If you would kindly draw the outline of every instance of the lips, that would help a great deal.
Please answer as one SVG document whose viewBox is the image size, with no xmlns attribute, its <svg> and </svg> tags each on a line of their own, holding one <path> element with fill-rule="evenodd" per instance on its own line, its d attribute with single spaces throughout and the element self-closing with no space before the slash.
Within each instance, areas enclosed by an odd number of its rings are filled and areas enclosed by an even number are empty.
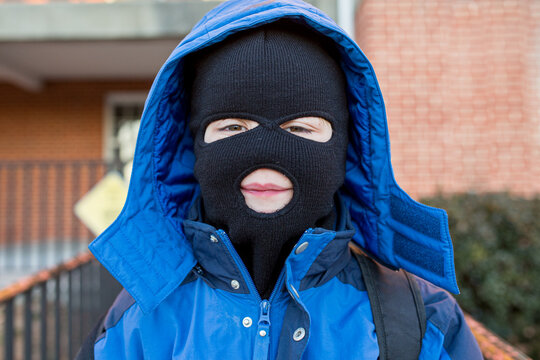
<svg viewBox="0 0 540 360">
<path fill-rule="evenodd" d="M 293 190 L 290 188 L 281 186 L 271 183 L 260 184 L 258 183 L 251 183 L 241 186 L 241 192 L 251 194 L 257 196 L 271 196 L 285 193 L 285 192 Z"/>
</svg>

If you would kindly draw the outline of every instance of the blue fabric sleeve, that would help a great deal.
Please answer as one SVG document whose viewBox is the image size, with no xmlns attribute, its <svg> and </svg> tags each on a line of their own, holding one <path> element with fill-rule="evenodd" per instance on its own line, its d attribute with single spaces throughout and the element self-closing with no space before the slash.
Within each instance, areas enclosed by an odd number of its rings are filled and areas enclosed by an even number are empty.
<svg viewBox="0 0 540 360">
<path fill-rule="evenodd" d="M 451 360 L 443 346 L 444 340 L 444 334 L 438 329 L 430 322 L 428 321 L 425 335 L 423 339 L 421 352 L 418 360 Z"/>
<path fill-rule="evenodd" d="M 423 340 L 422 349 L 421 354 L 419 358 L 423 360 L 431 359 L 450 360 L 479 360 L 484 359 L 482 355 L 476 340 L 464 318 L 463 313 L 456 301 L 449 293 L 421 279 L 417 278 L 420 290 L 423 297 L 426 311 L 427 323 L 426 333 Z"/>
</svg>

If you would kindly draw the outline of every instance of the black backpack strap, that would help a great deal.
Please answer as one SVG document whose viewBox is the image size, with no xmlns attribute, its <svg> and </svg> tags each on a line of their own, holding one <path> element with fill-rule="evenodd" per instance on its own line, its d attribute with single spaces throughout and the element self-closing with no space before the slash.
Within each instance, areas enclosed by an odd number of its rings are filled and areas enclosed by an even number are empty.
<svg viewBox="0 0 540 360">
<path fill-rule="evenodd" d="M 422 340 L 426 330 L 426 316 L 423 301 L 416 280 L 409 274 L 402 270 L 397 271 L 391 270 L 377 263 L 352 247 L 353 252 L 359 263 L 371 306 L 379 348 L 379 360 L 409 360 L 418 359 L 421 350 Z"/>
</svg>

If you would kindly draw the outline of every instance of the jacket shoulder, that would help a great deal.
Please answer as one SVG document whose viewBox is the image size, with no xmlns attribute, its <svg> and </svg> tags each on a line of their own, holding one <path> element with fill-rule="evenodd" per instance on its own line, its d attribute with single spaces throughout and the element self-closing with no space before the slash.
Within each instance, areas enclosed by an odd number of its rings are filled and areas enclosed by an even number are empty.
<svg viewBox="0 0 540 360">
<path fill-rule="evenodd" d="M 144 358 L 143 339 L 153 338 L 159 335 L 160 321 L 163 321 L 163 316 L 168 316 L 171 310 L 171 306 L 170 302 L 183 298 L 189 289 L 184 286 L 196 280 L 196 276 L 193 276 L 191 273 L 186 276 L 181 284 L 163 302 L 150 312 L 145 313 L 132 296 L 124 289 L 119 294 L 103 319 L 101 323 L 89 337 L 95 339 L 92 341 L 93 353 L 96 359 L 113 359 L 117 360 L 137 358 Z M 92 357 L 80 358 L 83 359 L 93 359 Z"/>
<path fill-rule="evenodd" d="M 82 344 L 75 359 L 78 360 L 94 360 L 94 350 L 95 344 L 105 336 L 107 330 L 115 326 L 127 310 L 135 304 L 135 300 L 131 296 L 125 289 L 123 289 L 116 298 L 113 304 L 106 313 L 101 316 Z"/>
<path fill-rule="evenodd" d="M 117 325 L 117 324 L 124 315 L 126 311 L 135 305 L 135 301 L 133 297 L 123 288 L 115 300 L 113 304 L 109 309 L 104 319 L 103 324 L 103 330 L 104 332 L 113 327 Z"/>
<path fill-rule="evenodd" d="M 446 291 L 432 284 L 427 281 L 415 276 L 417 282 L 423 299 L 426 313 L 427 323 L 427 329 L 423 344 L 423 354 L 428 348 L 431 355 L 438 348 L 441 354 L 441 359 L 469 359 L 474 360 L 483 358 L 477 343 L 468 325 L 465 320 L 463 313 L 455 298 Z"/>
</svg>

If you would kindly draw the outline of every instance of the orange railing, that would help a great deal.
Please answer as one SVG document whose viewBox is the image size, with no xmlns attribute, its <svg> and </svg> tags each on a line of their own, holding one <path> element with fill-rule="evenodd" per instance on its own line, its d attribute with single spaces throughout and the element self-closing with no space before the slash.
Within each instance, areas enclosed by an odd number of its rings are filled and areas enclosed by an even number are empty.
<svg viewBox="0 0 540 360">
<path fill-rule="evenodd" d="M 90 253 L 84 253 L 52 268 L 40 272 L 0 290 L 0 324 L 4 324 L 0 330 L 0 357 L 6 360 L 39 358 L 44 359 L 73 359 L 84 339 L 100 315 L 104 313 L 111 304 L 120 287 L 94 259 Z"/>
<path fill-rule="evenodd" d="M 474 335 L 478 342 L 484 356 L 485 360 L 532 360 L 532 359 L 515 348 L 490 331 L 481 324 L 468 315 L 466 315 L 465 318 Z"/>
<path fill-rule="evenodd" d="M 11 300 L 20 294 L 25 292 L 58 276 L 65 272 L 71 271 L 77 268 L 90 263 L 93 259 L 93 256 L 89 253 L 84 253 L 50 269 L 43 270 L 34 275 L 30 276 L 0 290 L 0 303 L 2 303 Z"/>
</svg>

